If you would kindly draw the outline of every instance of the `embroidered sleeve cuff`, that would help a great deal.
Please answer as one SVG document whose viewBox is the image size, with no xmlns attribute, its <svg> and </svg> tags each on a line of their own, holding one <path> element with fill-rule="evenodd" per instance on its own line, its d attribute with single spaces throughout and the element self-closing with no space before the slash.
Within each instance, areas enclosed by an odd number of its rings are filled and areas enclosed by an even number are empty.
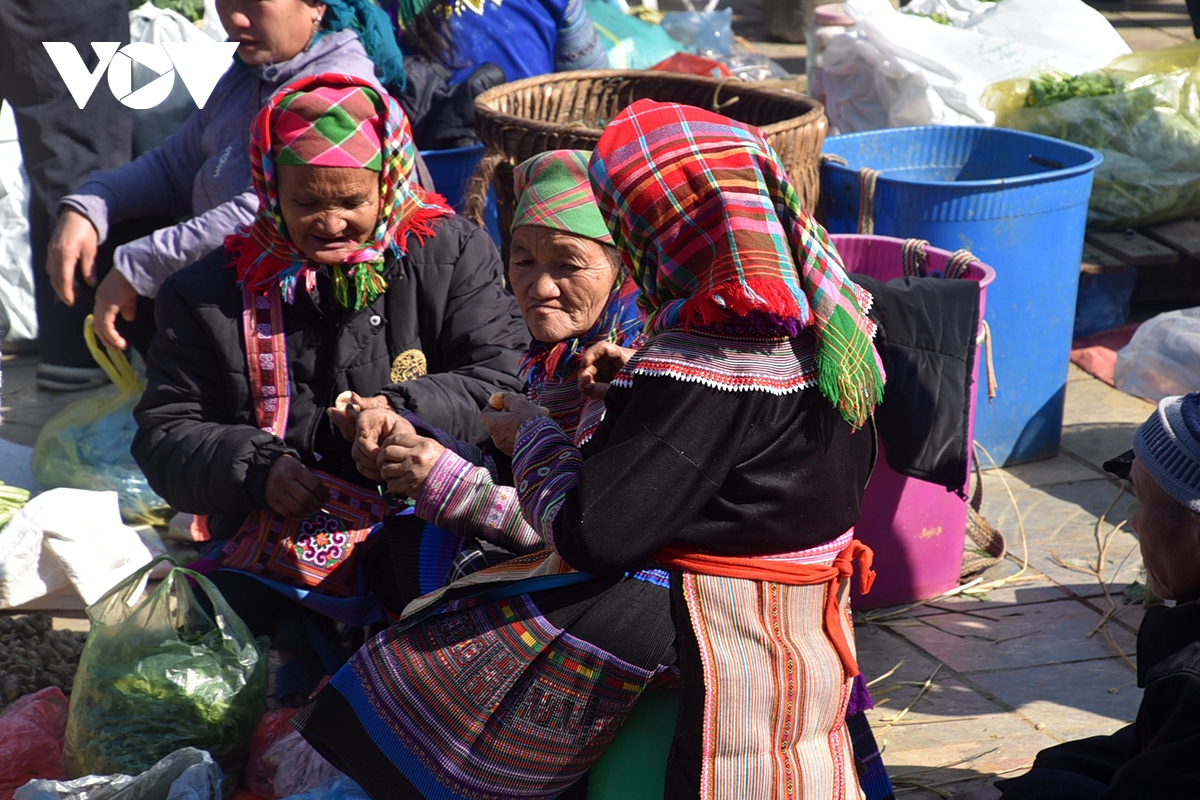
<svg viewBox="0 0 1200 800">
<path fill-rule="evenodd" d="M 472 465 L 448 448 L 442 454 L 427 477 L 415 507 L 417 515 L 459 535 L 479 537 L 518 554 L 532 552 L 544 546 L 540 536 L 524 520 L 515 490 L 511 487 L 497 485 L 492 476 L 485 468 Z"/>
<path fill-rule="evenodd" d="M 526 519 L 549 545 L 553 547 L 554 522 L 569 492 L 577 486 L 583 461 L 581 454 L 557 423 L 547 417 L 537 417 L 523 423 L 517 434 L 514 455 L 514 475 L 523 511 Z"/>
</svg>

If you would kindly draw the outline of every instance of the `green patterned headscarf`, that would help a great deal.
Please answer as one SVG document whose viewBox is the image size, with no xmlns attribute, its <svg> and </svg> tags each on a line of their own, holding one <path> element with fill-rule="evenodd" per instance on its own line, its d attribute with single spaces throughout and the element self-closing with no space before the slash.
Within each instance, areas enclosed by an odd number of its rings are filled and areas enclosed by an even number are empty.
<svg viewBox="0 0 1200 800">
<path fill-rule="evenodd" d="M 514 171 L 514 187 L 516 195 L 516 207 L 511 228 L 534 226 L 559 230 L 593 239 L 607 245 L 613 245 L 611 234 L 596 204 L 588 172 L 590 153 L 578 150 L 556 150 L 537 155 L 521 163 Z"/>
</svg>

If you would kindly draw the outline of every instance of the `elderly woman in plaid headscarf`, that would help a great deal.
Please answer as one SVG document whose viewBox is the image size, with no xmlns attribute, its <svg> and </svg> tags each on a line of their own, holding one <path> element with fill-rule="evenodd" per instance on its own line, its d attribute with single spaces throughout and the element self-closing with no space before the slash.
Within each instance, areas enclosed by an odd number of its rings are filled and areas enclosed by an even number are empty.
<svg viewBox="0 0 1200 800">
<path fill-rule="evenodd" d="M 441 197 L 415 184 L 415 153 L 407 120 L 396 103 L 372 83 L 349 75 L 322 74 L 297 81 L 278 93 L 257 115 L 251 129 L 251 166 L 260 208 L 252 224 L 227 237 L 223 246 L 167 280 L 157 298 L 158 333 L 148 361 L 148 387 L 135 415 L 139 426 L 132 451 L 153 487 L 177 509 L 206 516 L 215 544 L 202 563 L 256 635 L 275 635 L 280 620 L 301 607 L 352 625 L 367 625 L 394 594 L 390 573 L 375 574 L 379 559 L 361 558 L 398 518 L 375 477 L 361 475 L 340 427 L 349 412 L 334 400 L 353 396 L 359 408 L 378 406 L 415 414 L 468 443 L 487 439 L 477 411 L 497 389 L 519 390 L 519 361 L 528 340 L 515 301 L 504 289 L 498 252 L 485 232 L 456 216 Z M 278 693 L 304 697 L 337 661 L 298 649 L 293 686 L 278 685 Z"/>
<path fill-rule="evenodd" d="M 302 714 L 301 730 L 316 748 L 375 797 L 557 797 L 578 777 L 623 721 L 651 671 L 677 666 L 682 675 L 680 708 L 665 781 L 666 797 L 860 799 L 862 795 L 845 714 L 864 703 L 847 604 L 849 579 L 859 561 L 864 585 L 870 582 L 870 553 L 851 534 L 876 451 L 869 423 L 885 381 L 867 316 L 870 297 L 850 283 L 825 233 L 801 206 L 778 158 L 758 131 L 696 108 L 640 101 L 611 121 L 590 161 L 596 202 L 638 290 L 648 339 L 609 383 L 604 420 L 582 449 L 551 415 L 521 395 L 505 394 L 502 408 L 483 411 L 495 443 L 514 442 L 513 475 L 525 518 L 550 549 L 537 557 L 543 591 L 514 597 L 502 590 L 468 600 L 450 591 L 409 607 L 409 618 L 369 643 Z M 630 603 L 608 615 L 591 617 L 589 585 L 637 586 L 638 576 L 669 589 L 669 623 L 659 605 Z M 599 638 L 624 650 L 624 663 L 591 644 Z M 657 655 L 645 646 L 667 636 L 673 646 Z"/>
</svg>

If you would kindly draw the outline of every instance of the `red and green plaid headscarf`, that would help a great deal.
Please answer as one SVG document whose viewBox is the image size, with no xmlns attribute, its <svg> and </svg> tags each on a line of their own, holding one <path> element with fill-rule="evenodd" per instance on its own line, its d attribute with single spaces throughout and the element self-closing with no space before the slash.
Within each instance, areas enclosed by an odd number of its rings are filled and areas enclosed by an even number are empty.
<svg viewBox="0 0 1200 800">
<path fill-rule="evenodd" d="M 380 172 L 380 209 L 373 236 L 332 271 L 337 299 L 346 308 L 362 309 L 388 288 L 383 276 L 388 249 L 400 256 L 406 252 L 409 233 L 421 240 L 433 234 L 436 220 L 454 214 L 442 197 L 417 186 L 413 177 L 416 153 L 408 120 L 396 102 L 364 79 L 349 75 L 329 73 L 301 78 L 277 93 L 259 112 L 251 128 L 250 158 L 253 181 L 260 207 L 252 224 L 225 238 L 225 247 L 235 259 L 239 282 L 258 293 L 277 285 L 286 300 L 293 302 L 298 279 L 311 291 L 319 268 L 292 244 L 279 206 L 275 171 L 276 163 L 368 168 Z"/>
<path fill-rule="evenodd" d="M 817 372 L 819 388 L 853 426 L 862 426 L 883 394 L 884 369 L 872 341 L 876 327 L 866 314 L 872 298 L 848 279 L 840 258 L 824 230 L 802 206 L 780 160 L 760 131 L 696 107 L 640 100 L 623 111 L 608 125 L 593 154 L 590 171 L 597 202 L 626 264 L 639 285 L 649 333 L 672 329 L 742 330 L 792 336 L 812 325 L 818 338 Z"/>
</svg>

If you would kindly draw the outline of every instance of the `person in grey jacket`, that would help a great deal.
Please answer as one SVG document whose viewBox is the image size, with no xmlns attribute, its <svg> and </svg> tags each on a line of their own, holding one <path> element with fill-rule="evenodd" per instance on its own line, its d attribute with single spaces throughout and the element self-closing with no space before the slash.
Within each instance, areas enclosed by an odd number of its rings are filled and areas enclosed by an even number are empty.
<svg viewBox="0 0 1200 800">
<path fill-rule="evenodd" d="M 207 103 L 163 144 L 122 167 L 93 174 L 75 193 L 63 197 L 46 267 L 57 293 L 68 306 L 76 302 L 76 279 L 97 287 L 94 313 L 96 334 L 107 344 L 124 350 L 130 340 L 145 353 L 155 328 L 151 303 L 165 279 L 220 245 L 227 234 L 252 221 L 257 207 L 248 158 L 248 130 L 257 112 L 278 89 L 304 76 L 333 72 L 366 78 L 377 85 L 404 84 L 403 59 L 393 36 L 379 36 L 379 26 L 389 24 L 386 15 L 367 0 L 217 0 L 218 12 L 230 39 L 240 43 L 233 64 L 218 83 Z M 115 247 L 111 265 L 97 263 L 97 251 L 119 223 L 155 217 L 177 222 Z M 79 372 L 80 389 L 104 381 L 99 369 Z M 117 329 L 117 315 L 134 325 Z"/>
</svg>

